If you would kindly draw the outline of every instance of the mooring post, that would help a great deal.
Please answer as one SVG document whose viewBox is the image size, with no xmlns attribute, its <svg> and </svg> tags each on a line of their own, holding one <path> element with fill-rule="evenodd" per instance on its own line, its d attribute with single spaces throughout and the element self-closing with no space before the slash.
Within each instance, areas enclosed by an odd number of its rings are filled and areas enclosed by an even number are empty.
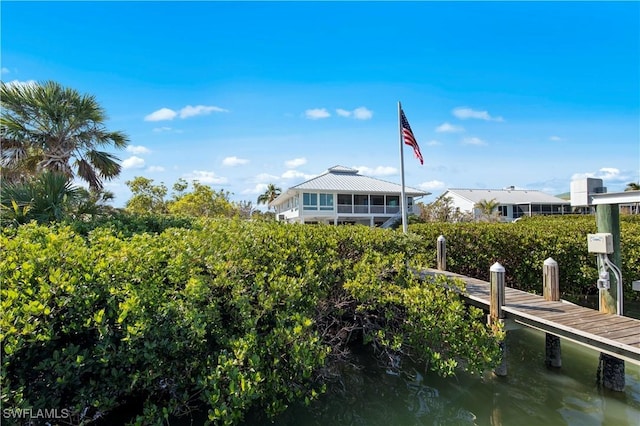
<svg viewBox="0 0 640 426">
<path fill-rule="evenodd" d="M 446 240 L 444 236 L 440 235 L 437 239 L 437 269 L 442 271 L 446 271 Z"/>
<path fill-rule="evenodd" d="M 489 324 L 504 323 L 504 313 L 502 309 L 505 301 L 505 268 L 499 263 L 497 262 L 490 267 L 490 311 L 488 319 Z M 501 363 L 494 369 L 494 373 L 498 376 L 507 376 L 507 362 L 506 357 L 507 353 L 506 342 L 506 338 L 500 343 L 501 355 Z"/>
<path fill-rule="evenodd" d="M 560 301 L 559 282 L 559 270 L 558 263 L 550 257 L 543 262 L 543 295 L 545 300 L 550 301 Z M 545 365 L 548 367 L 560 368 L 562 364 L 561 357 L 561 346 L 559 337 L 549 333 L 545 333 Z"/>
<path fill-rule="evenodd" d="M 611 233 L 613 237 L 614 252 L 611 256 L 612 263 L 621 267 L 620 230 L 619 205 L 615 204 L 602 204 L 596 206 L 596 212 L 597 232 Z M 600 357 L 600 364 L 598 368 L 598 381 L 602 374 L 602 382 L 605 388 L 616 391 L 623 391 L 625 386 L 625 368 L 624 361 L 607 354 L 601 352 Z M 616 315 L 617 309 L 617 298 L 622 298 L 623 294 L 618 294 L 617 289 L 617 282 L 614 274 L 611 274 L 611 284 L 609 290 L 599 290 L 599 311 Z"/>
</svg>

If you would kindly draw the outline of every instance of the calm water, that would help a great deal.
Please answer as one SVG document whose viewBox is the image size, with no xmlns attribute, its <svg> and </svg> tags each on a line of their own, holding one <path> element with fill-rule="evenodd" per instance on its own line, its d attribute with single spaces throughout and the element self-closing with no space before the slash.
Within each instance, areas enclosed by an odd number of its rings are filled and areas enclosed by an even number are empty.
<svg viewBox="0 0 640 426">
<path fill-rule="evenodd" d="M 369 356 L 361 356 L 362 369 L 345 371 L 343 383 L 338 388 L 310 407 L 293 407 L 274 421 L 262 421 L 254 418 L 247 420 L 246 425 L 276 425 L 280 426 L 333 425 L 407 426 L 422 425 L 490 425 L 495 426 L 564 425 L 587 426 L 591 425 L 640 426 L 640 367 L 626 362 L 626 390 L 620 393 L 604 391 L 596 386 L 596 373 L 598 362 L 598 353 L 564 340 L 562 344 L 563 368 L 549 371 L 544 365 L 544 334 L 531 329 L 523 328 L 508 332 L 508 376 L 500 379 L 490 374 L 480 377 L 461 374 L 454 378 L 443 379 L 430 375 L 424 377 L 408 366 L 403 366 L 413 374 L 395 376 L 378 367 Z"/>
</svg>

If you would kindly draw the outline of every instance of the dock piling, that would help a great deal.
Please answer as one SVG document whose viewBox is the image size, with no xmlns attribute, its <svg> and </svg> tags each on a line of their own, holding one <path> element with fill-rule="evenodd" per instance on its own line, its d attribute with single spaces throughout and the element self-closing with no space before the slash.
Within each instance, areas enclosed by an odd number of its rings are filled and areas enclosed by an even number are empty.
<svg viewBox="0 0 640 426">
<path fill-rule="evenodd" d="M 437 239 L 437 269 L 441 271 L 446 271 L 446 240 L 444 236 L 440 235 Z"/>
<path fill-rule="evenodd" d="M 504 313 L 502 309 L 505 302 L 505 269 L 500 263 L 496 262 L 490 269 L 490 311 L 488 320 L 489 324 L 504 323 Z M 500 343 L 500 348 L 502 353 L 501 362 L 494 370 L 494 373 L 498 376 L 507 376 L 507 361 L 506 356 L 507 354 L 506 339 Z"/>
<path fill-rule="evenodd" d="M 559 270 L 558 263 L 550 257 L 543 262 L 543 296 L 546 301 L 560 301 L 559 282 Z M 561 355 L 561 345 L 559 337 L 549 333 L 545 333 L 545 364 L 547 367 L 560 368 L 562 364 Z"/>
</svg>

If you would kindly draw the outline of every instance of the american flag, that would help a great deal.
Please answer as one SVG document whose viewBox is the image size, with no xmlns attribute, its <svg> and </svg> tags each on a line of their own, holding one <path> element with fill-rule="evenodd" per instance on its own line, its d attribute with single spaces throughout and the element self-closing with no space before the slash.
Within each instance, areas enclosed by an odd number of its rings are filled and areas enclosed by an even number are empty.
<svg viewBox="0 0 640 426">
<path fill-rule="evenodd" d="M 404 143 L 412 147 L 413 148 L 415 157 L 419 160 L 421 165 L 423 165 L 423 157 L 420 150 L 419 146 L 414 136 L 408 121 L 405 115 L 403 110 L 400 108 L 402 132 Z"/>
</svg>

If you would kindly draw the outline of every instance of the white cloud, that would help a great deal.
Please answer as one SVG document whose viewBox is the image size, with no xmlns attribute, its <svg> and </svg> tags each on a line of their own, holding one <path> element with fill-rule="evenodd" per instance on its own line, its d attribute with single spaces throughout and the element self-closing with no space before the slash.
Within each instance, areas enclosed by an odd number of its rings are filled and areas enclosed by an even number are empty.
<svg viewBox="0 0 640 426">
<path fill-rule="evenodd" d="M 178 116 L 183 119 L 195 116 L 209 114 L 212 112 L 228 112 L 228 110 L 215 106 L 211 106 L 199 105 L 195 106 L 187 105 L 178 112 L 168 108 L 162 108 L 144 117 L 144 121 L 157 121 L 172 120 Z M 167 126 L 154 129 L 154 131 L 164 131 L 171 130 Z"/>
<path fill-rule="evenodd" d="M 481 139 L 476 137 L 471 137 L 467 138 L 464 138 L 462 142 L 463 144 L 468 145 L 482 146 L 487 145 L 487 143 Z"/>
<path fill-rule="evenodd" d="M 258 174 L 255 178 L 255 181 L 259 183 L 271 183 L 279 179 L 279 176 L 272 175 L 267 173 L 260 173 L 262 174 Z"/>
<path fill-rule="evenodd" d="M 178 115 L 174 110 L 167 108 L 161 108 L 144 117 L 144 121 L 150 121 L 154 122 L 157 121 L 172 120 Z"/>
<path fill-rule="evenodd" d="M 13 80 L 8 82 L 7 81 L 7 86 L 35 86 L 39 84 L 34 80 L 21 81 L 17 80 Z"/>
<path fill-rule="evenodd" d="M 241 165 L 248 164 L 249 160 L 247 159 L 239 158 L 235 156 L 230 156 L 232 157 L 227 157 L 223 159 L 222 164 L 225 166 L 232 166 L 230 167 Z"/>
<path fill-rule="evenodd" d="M 426 146 L 435 146 L 442 145 L 442 143 L 440 141 L 436 140 L 431 140 L 425 143 Z"/>
<path fill-rule="evenodd" d="M 441 189 L 445 188 L 445 183 L 441 181 L 437 180 L 430 180 L 432 181 L 427 181 L 419 184 L 418 187 L 421 189 L 426 190 L 430 190 Z"/>
<path fill-rule="evenodd" d="M 241 192 L 243 194 L 261 194 L 265 192 L 268 186 L 267 184 L 263 183 L 259 183 L 254 186 L 256 187 L 246 189 Z"/>
<path fill-rule="evenodd" d="M 305 112 L 305 116 L 306 118 L 314 120 L 326 118 L 330 117 L 331 114 L 324 108 L 317 108 L 313 109 L 307 109 Z"/>
<path fill-rule="evenodd" d="M 3 67 L 1 69 L 1 74 L 9 74 L 10 72 L 9 68 Z"/>
<path fill-rule="evenodd" d="M 284 179 L 289 179 L 300 178 L 304 176 L 304 173 L 301 172 L 296 170 L 288 170 L 284 172 L 281 177 Z"/>
<path fill-rule="evenodd" d="M 565 139 L 561 137 L 554 135 L 549 137 L 549 140 L 556 142 L 564 141 Z"/>
<path fill-rule="evenodd" d="M 126 148 L 126 151 L 131 153 L 140 155 L 141 154 L 149 154 L 151 151 L 147 148 L 143 146 L 128 145 Z"/>
<path fill-rule="evenodd" d="M 169 132 L 173 130 L 171 129 L 173 128 L 164 126 L 165 127 L 161 127 L 153 128 L 153 132 L 158 132 L 156 133 L 163 132 Z"/>
<path fill-rule="evenodd" d="M 291 160 L 285 161 L 285 166 L 288 168 L 295 168 L 303 165 L 307 163 L 307 159 L 303 157 L 299 158 L 296 158 Z"/>
<path fill-rule="evenodd" d="M 354 118 L 360 120 L 367 120 L 371 119 L 373 115 L 373 111 L 370 110 L 365 107 L 359 107 L 355 109 L 354 108 L 353 114 Z"/>
<path fill-rule="evenodd" d="M 586 178 L 597 178 L 602 179 L 605 181 L 609 180 L 614 181 L 626 181 L 630 178 L 626 175 L 621 173 L 620 169 L 609 167 L 604 167 L 595 172 L 576 173 L 572 175 L 571 180 Z"/>
<path fill-rule="evenodd" d="M 360 166 L 356 167 L 352 167 L 357 170 L 358 170 L 360 174 L 367 176 L 388 176 L 398 174 L 398 169 L 394 167 L 388 166 L 379 166 L 372 168 L 365 166 Z"/>
<path fill-rule="evenodd" d="M 338 116 L 345 117 L 351 117 L 357 120 L 368 120 L 372 118 L 373 112 L 365 107 L 359 107 L 351 111 L 346 110 L 340 108 L 335 110 Z"/>
<path fill-rule="evenodd" d="M 188 174 L 183 175 L 183 179 L 190 181 L 196 180 L 197 181 L 204 184 L 222 184 L 227 183 L 227 178 L 223 177 L 217 176 L 215 172 L 211 171 L 205 171 L 195 170 Z"/>
<path fill-rule="evenodd" d="M 443 133 L 453 133 L 464 132 L 464 128 L 462 127 L 453 125 L 447 122 L 445 122 L 436 128 L 436 132 Z"/>
<path fill-rule="evenodd" d="M 122 164 L 122 168 L 125 169 L 139 169 L 144 167 L 145 165 L 145 160 L 141 158 L 135 156 L 131 156 L 123 161 Z"/>
<path fill-rule="evenodd" d="M 611 179 L 618 178 L 620 175 L 620 170 L 616 168 L 612 168 L 604 167 L 606 168 L 601 168 L 599 171 L 599 176 L 604 179 Z"/>
<path fill-rule="evenodd" d="M 474 110 L 470 108 L 466 107 L 457 107 L 452 112 L 454 116 L 460 119 L 479 119 L 489 121 L 495 121 L 500 122 L 504 121 L 502 117 L 498 116 L 493 118 L 487 111 L 482 111 Z"/>
<path fill-rule="evenodd" d="M 186 118 L 201 115 L 206 115 L 212 112 L 229 112 L 226 109 L 215 106 L 209 106 L 199 105 L 195 106 L 187 105 L 181 109 L 179 114 L 180 118 Z"/>
<path fill-rule="evenodd" d="M 147 172 L 164 172 L 165 170 L 165 168 L 161 166 L 150 166 L 147 168 Z"/>
</svg>

